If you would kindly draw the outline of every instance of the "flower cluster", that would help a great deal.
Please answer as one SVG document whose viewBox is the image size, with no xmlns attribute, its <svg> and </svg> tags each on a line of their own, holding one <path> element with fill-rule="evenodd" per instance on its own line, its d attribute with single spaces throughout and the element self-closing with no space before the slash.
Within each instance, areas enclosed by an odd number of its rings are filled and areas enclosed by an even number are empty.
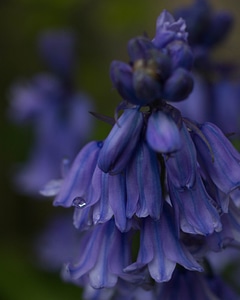
<svg viewBox="0 0 240 300">
<path fill-rule="evenodd" d="M 66 264 L 63 273 L 65 279 L 85 288 L 85 299 L 237 299 L 236 295 L 223 284 L 221 279 L 211 274 L 205 261 L 205 255 L 210 251 L 217 252 L 230 245 L 232 241 L 240 242 L 240 212 L 238 208 L 238 190 L 240 186 L 240 155 L 218 127 L 212 123 L 200 123 L 182 116 L 180 112 L 169 103 L 183 100 L 192 92 L 193 80 L 190 71 L 193 61 L 193 55 L 187 41 L 186 23 L 182 18 L 176 20 L 167 11 L 163 11 L 157 20 L 156 35 L 152 40 L 145 37 L 138 37 L 130 41 L 128 45 L 130 63 L 115 61 L 110 65 L 110 76 L 113 84 L 123 99 L 116 112 L 123 111 L 104 141 L 91 141 L 83 147 L 74 161 L 54 201 L 54 206 L 74 207 L 74 225 L 82 234 L 82 239 L 78 250 L 79 254 Z M 216 287 L 221 284 L 221 291 Z"/>
<path fill-rule="evenodd" d="M 12 86 L 10 93 L 10 100 L 9 117 L 15 122 L 19 124 L 31 123 L 34 139 L 34 144 L 29 155 L 29 161 L 20 166 L 15 179 L 18 189 L 27 194 L 37 196 L 46 183 L 53 178 L 61 178 L 60 164 L 63 160 L 63 169 L 67 168 L 66 163 L 74 158 L 79 148 L 86 140 L 91 128 L 91 121 L 88 111 L 92 106 L 92 102 L 88 96 L 75 90 L 74 77 L 74 68 L 76 57 L 74 52 L 75 44 L 75 38 L 73 33 L 63 30 L 61 31 L 48 31 L 41 34 L 38 41 L 38 47 L 40 56 L 49 68 L 52 73 L 41 73 L 36 75 L 30 80 L 26 82 L 19 82 Z M 56 181 L 56 190 L 59 185 Z M 62 170 L 63 174 L 67 171 Z"/>
</svg>

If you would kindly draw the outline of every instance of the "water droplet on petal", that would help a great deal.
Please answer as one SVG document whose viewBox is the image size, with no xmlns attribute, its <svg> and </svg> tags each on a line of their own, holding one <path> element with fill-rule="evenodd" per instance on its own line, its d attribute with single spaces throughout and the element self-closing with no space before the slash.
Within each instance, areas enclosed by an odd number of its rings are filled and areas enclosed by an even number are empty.
<svg viewBox="0 0 240 300">
<path fill-rule="evenodd" d="M 86 203 L 84 199 L 80 197 L 75 197 L 77 198 L 74 198 L 72 202 L 72 206 L 75 206 L 77 208 L 82 208 L 87 205 L 86 204 Z"/>
</svg>

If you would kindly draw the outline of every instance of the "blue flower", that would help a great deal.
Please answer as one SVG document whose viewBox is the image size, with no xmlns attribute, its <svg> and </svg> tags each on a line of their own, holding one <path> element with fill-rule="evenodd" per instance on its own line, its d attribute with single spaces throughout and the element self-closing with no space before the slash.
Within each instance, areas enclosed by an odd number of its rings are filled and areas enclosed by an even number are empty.
<svg viewBox="0 0 240 300">
<path fill-rule="evenodd" d="M 220 251 L 234 241 L 240 242 L 240 220 L 237 208 L 240 185 L 240 156 L 218 127 L 210 123 L 199 124 L 195 121 L 182 117 L 181 112 L 168 103 L 184 100 L 191 92 L 193 83 L 190 71 L 194 60 L 187 42 L 186 22 L 182 19 L 176 20 L 165 10 L 157 20 L 156 36 L 151 40 L 145 37 L 133 38 L 128 44 L 129 64 L 115 60 L 111 65 L 110 74 L 113 84 L 124 99 L 116 109 L 115 117 L 123 109 L 121 116 L 116 121 L 106 139 L 102 142 L 92 141 L 81 149 L 64 179 L 54 204 L 74 208 L 73 224 L 80 232 L 84 232 L 79 249 L 79 255 L 68 262 L 63 274 L 65 279 L 85 288 L 85 298 L 90 299 L 140 299 L 144 295 L 150 299 L 194 299 L 196 292 L 198 299 L 209 299 L 221 296 L 214 286 L 215 278 L 208 278 L 209 274 L 203 259 L 209 251 Z M 223 295 L 232 295 L 223 288 Z M 144 293 L 143 289 L 147 287 L 152 291 Z"/>
<path fill-rule="evenodd" d="M 84 146 L 79 153 L 75 159 L 65 179 L 57 196 L 54 201 L 54 205 L 60 205 L 66 207 L 70 207 L 74 202 L 74 206 L 85 207 L 88 195 L 88 189 L 91 182 L 92 178 L 96 165 L 98 157 L 99 152 L 102 146 L 102 143 L 93 141 Z M 82 199 L 82 204 L 80 203 Z"/>
<path fill-rule="evenodd" d="M 201 133 L 205 138 L 204 140 L 196 131 L 192 134 L 194 143 L 196 147 L 197 151 L 198 160 L 201 165 L 202 171 L 206 173 L 212 180 L 220 190 L 227 194 L 238 187 L 240 184 L 240 180 L 239 176 L 240 172 L 240 155 L 230 142 L 218 127 L 211 123 L 207 122 L 201 125 L 198 125 Z"/>
<path fill-rule="evenodd" d="M 127 194 L 126 215 L 128 218 L 132 218 L 135 215 L 140 218 L 150 216 L 154 219 L 160 219 L 161 211 L 164 199 L 163 198 L 161 183 L 159 179 L 161 176 L 161 167 L 156 154 L 146 143 L 143 142 L 138 145 L 138 148 L 136 154 L 128 166 L 126 170 L 126 182 Z"/>
<path fill-rule="evenodd" d="M 49 181 L 54 178 L 61 178 L 60 168 L 63 158 L 73 159 L 76 154 L 79 147 L 86 138 L 86 134 L 90 131 L 90 117 L 86 114 L 91 105 L 88 100 L 84 95 L 78 94 L 69 97 L 67 101 L 69 101 L 68 112 L 63 120 L 61 110 L 64 105 L 64 96 L 59 86 L 59 82 L 50 77 L 42 75 L 36 77 L 30 85 L 26 87 L 20 86 L 14 88 L 14 93 L 11 104 L 11 114 L 14 120 L 21 123 L 29 121 L 33 124 L 35 133 L 34 140 L 34 144 L 30 152 L 29 159 L 26 163 L 20 166 L 15 179 L 16 184 L 19 190 L 25 193 L 37 195 L 40 189 Z M 79 127 L 79 116 L 83 116 L 80 120 L 84 122 L 84 128 Z"/>
<path fill-rule="evenodd" d="M 177 263 L 183 266 L 187 269 L 197 271 L 202 271 L 202 268 L 194 258 L 185 246 L 180 240 L 178 234 L 178 226 L 176 225 L 172 207 L 165 203 L 163 212 L 159 221 L 155 221 L 150 218 L 149 217 L 141 220 L 141 224 L 140 233 L 141 237 L 140 242 L 140 248 L 138 254 L 137 261 L 123 270 L 126 272 L 135 272 L 147 266 L 151 277 L 157 282 L 162 282 L 170 280 Z"/>
<path fill-rule="evenodd" d="M 121 233 L 116 227 L 113 220 L 98 225 L 87 231 L 83 239 L 79 248 L 79 256 L 77 260 L 69 263 L 66 267 L 65 272 L 70 273 L 66 276 L 74 281 L 78 281 L 81 283 L 82 278 L 86 275 L 89 277 L 89 284 L 94 288 L 109 288 L 115 286 L 119 278 L 124 278 L 131 282 L 135 280 L 135 276 L 139 281 L 142 276 L 137 275 L 130 276 L 122 271 L 124 268 L 131 263 L 131 243 L 130 243 L 132 232 L 130 231 L 126 233 Z"/>
</svg>

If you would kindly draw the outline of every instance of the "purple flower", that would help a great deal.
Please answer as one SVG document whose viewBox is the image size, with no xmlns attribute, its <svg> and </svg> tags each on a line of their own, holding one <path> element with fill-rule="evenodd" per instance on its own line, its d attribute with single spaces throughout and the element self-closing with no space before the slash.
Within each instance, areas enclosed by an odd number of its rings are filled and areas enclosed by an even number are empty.
<svg viewBox="0 0 240 300">
<path fill-rule="evenodd" d="M 202 271 L 202 268 L 193 257 L 189 251 L 179 239 L 177 226 L 174 219 L 173 210 L 168 204 L 165 204 L 163 212 L 159 221 L 155 221 L 150 218 L 143 219 L 141 223 L 140 234 L 141 232 L 140 247 L 138 254 L 137 261 L 131 265 L 125 268 L 125 272 L 131 272 L 142 269 L 143 267 L 147 266 L 151 277 L 157 282 L 162 282 L 170 280 L 177 263 L 183 266 L 187 269 L 197 271 Z"/>
<path fill-rule="evenodd" d="M 113 220 L 97 226 L 86 232 L 79 249 L 79 257 L 77 261 L 69 263 L 66 267 L 66 272 L 69 272 L 69 276 L 72 280 L 81 282 L 81 278 L 87 274 L 89 278 L 89 284 L 94 288 L 108 288 L 113 287 L 116 285 L 118 278 L 124 278 L 134 281 L 135 276 L 130 276 L 122 271 L 124 268 L 131 263 L 131 243 L 130 243 L 132 232 L 122 233 L 116 228 Z M 136 275 L 138 279 L 140 277 Z"/>
<path fill-rule="evenodd" d="M 57 196 L 54 201 L 54 205 L 60 205 L 66 207 L 70 207 L 73 203 L 77 206 L 81 207 L 80 199 L 82 199 L 82 207 L 86 205 L 87 198 L 88 194 L 88 188 L 91 182 L 94 170 L 95 170 L 96 164 L 98 157 L 99 152 L 102 146 L 102 142 L 97 142 L 93 141 L 84 146 L 79 153 L 75 159 L 71 167 Z"/>
<path fill-rule="evenodd" d="M 207 122 L 199 126 L 200 132 L 206 138 L 204 139 L 196 132 L 193 133 L 193 140 L 197 150 L 198 160 L 201 164 L 201 168 L 212 180 L 220 190 L 227 194 L 238 187 L 239 187 L 240 183 L 240 155 L 230 142 L 224 135 L 218 127 L 211 123 Z"/>
<path fill-rule="evenodd" d="M 213 199 L 209 196 L 199 175 L 200 174 L 196 174 L 196 179 L 193 186 L 189 188 L 179 188 L 175 186 L 171 181 L 171 177 L 168 175 L 168 184 L 170 199 L 176 211 L 176 214 L 179 219 L 180 225 L 182 230 L 189 233 L 198 234 L 208 235 L 216 231 L 222 231 L 222 225 L 220 220 L 220 216 Z"/>
<path fill-rule="evenodd" d="M 170 105 L 166 101 L 176 102 L 184 99 L 190 94 L 193 87 L 192 77 L 189 72 L 193 62 L 192 53 L 187 43 L 186 23 L 183 19 L 176 20 L 165 10 L 157 20 L 156 36 L 151 40 L 145 37 L 138 37 L 130 40 L 128 44 L 129 64 L 115 61 L 111 64 L 110 71 L 111 80 L 123 99 L 116 109 L 115 117 L 121 109 L 122 114 L 114 124 L 107 138 L 102 142 L 91 142 L 81 149 L 64 179 L 54 204 L 74 208 L 73 224 L 83 235 L 77 256 L 72 256 L 63 272 L 63 278 L 85 288 L 84 295 L 85 299 L 142 299 L 143 295 L 148 299 L 195 299 L 195 294 L 198 299 L 214 299 L 223 297 L 216 290 L 215 282 L 219 282 L 218 278 L 213 277 L 204 263 L 208 252 L 217 252 L 233 243 L 240 242 L 240 223 L 239 212 L 237 208 L 240 184 L 239 154 L 217 126 L 210 123 L 199 124 L 191 119 L 183 118 L 179 110 Z M 224 286 L 222 290 L 223 295 L 231 297 L 231 293 Z M 103 115 L 102 120 L 108 120 Z"/>
<path fill-rule="evenodd" d="M 128 218 L 132 218 L 135 215 L 141 218 L 145 217 L 150 216 L 154 219 L 160 219 L 161 211 L 164 199 L 163 200 L 162 189 L 161 184 L 159 179 L 161 175 L 161 167 L 156 154 L 146 143 L 142 142 L 138 147 L 136 155 L 132 160 L 128 166 L 126 170 L 126 182 L 127 194 L 126 215 Z"/>
</svg>

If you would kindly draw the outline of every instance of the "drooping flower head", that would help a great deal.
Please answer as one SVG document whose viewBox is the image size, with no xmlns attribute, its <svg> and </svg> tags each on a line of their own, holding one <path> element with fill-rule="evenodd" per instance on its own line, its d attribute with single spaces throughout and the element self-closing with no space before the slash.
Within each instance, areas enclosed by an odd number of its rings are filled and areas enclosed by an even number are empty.
<svg viewBox="0 0 240 300">
<path fill-rule="evenodd" d="M 122 114 L 117 117 L 109 134 L 103 141 L 92 141 L 82 148 L 73 163 L 54 201 L 55 206 L 74 207 L 74 226 L 81 231 L 85 231 L 83 240 L 79 247 L 79 255 L 68 262 L 63 272 L 65 279 L 86 287 L 85 294 L 87 299 L 101 299 L 101 297 L 121 299 L 121 286 L 122 282 L 132 293 L 128 299 L 134 299 L 135 292 L 148 286 L 152 292 L 145 294 L 150 298 L 164 296 L 168 299 L 174 299 L 171 293 L 172 284 L 177 285 L 180 296 L 191 299 L 199 287 L 192 284 L 193 290 L 188 291 L 184 280 L 194 281 L 199 279 L 202 287 L 207 288 L 199 295 L 208 299 L 214 299 L 216 291 L 209 286 L 205 276 L 198 273 L 205 271 L 203 261 L 207 251 L 220 251 L 234 240 L 240 242 L 238 231 L 240 227 L 239 212 L 234 211 L 236 204 L 231 195 L 240 188 L 240 156 L 218 127 L 211 123 L 201 123 L 182 117 L 181 112 L 168 103 L 184 100 L 192 90 L 193 82 L 191 75 L 192 55 L 187 40 L 186 26 L 183 19 L 175 20 L 166 10 L 157 19 L 156 36 L 151 40 L 145 37 L 133 38 L 128 44 L 130 63 L 115 61 L 110 66 L 110 76 L 114 86 L 123 98 L 122 103 L 116 108 L 116 116 L 122 109 Z M 185 269 L 182 273 L 178 271 L 180 266 Z M 133 284 L 136 289 L 130 289 Z"/>
</svg>

